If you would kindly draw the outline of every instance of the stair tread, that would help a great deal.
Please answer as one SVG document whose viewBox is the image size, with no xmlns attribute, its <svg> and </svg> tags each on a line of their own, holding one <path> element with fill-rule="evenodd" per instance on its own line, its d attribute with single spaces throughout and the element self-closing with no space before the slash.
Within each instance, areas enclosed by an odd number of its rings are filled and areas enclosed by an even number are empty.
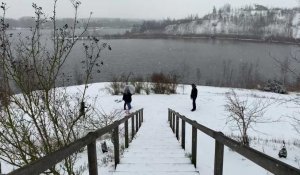
<svg viewBox="0 0 300 175">
<path fill-rule="evenodd" d="M 189 163 L 184 164 L 182 163 L 168 163 L 160 164 L 162 163 L 157 164 L 149 163 L 143 163 L 145 164 L 139 163 L 141 164 L 118 164 L 116 170 L 117 171 L 150 171 L 169 172 L 174 172 L 191 171 L 195 171 L 195 169 L 193 165 Z"/>
</svg>

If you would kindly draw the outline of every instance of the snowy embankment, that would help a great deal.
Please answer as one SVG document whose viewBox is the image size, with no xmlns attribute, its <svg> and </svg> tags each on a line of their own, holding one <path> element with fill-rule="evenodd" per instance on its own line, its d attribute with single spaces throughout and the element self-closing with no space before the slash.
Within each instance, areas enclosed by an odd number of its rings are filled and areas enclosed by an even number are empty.
<svg viewBox="0 0 300 175">
<path fill-rule="evenodd" d="M 196 19 L 186 22 L 168 25 L 165 27 L 164 32 L 166 34 L 185 35 L 189 34 L 222 35 L 226 35 L 266 37 L 272 37 L 273 40 L 277 38 L 289 38 L 300 39 L 300 24 L 299 19 L 300 13 L 291 11 L 287 14 L 283 15 L 282 12 L 274 11 L 273 22 L 268 22 L 268 17 L 267 13 L 258 12 L 254 12 L 252 15 L 250 11 L 244 11 L 240 9 L 240 15 L 232 12 L 231 13 L 223 12 L 222 18 L 213 17 L 213 15 L 208 15 L 208 19 L 206 18 L 200 19 Z"/>
<path fill-rule="evenodd" d="M 133 95 L 133 102 L 132 100 L 133 111 L 144 108 L 144 126 L 149 121 L 155 120 L 161 122 L 167 122 L 168 107 L 189 118 L 198 122 L 214 130 L 222 132 L 227 135 L 238 135 L 237 131 L 232 129 L 226 122 L 228 113 L 225 109 L 226 99 L 225 94 L 232 90 L 228 88 L 218 88 L 214 87 L 198 86 L 197 110 L 191 113 L 192 102 L 189 98 L 191 87 L 186 84 L 185 88 L 178 86 L 177 94 L 169 95 L 158 95 L 154 94 L 148 95 Z M 288 153 L 288 157 L 280 160 L 300 169 L 300 134 L 296 132 L 292 125 L 294 121 L 289 117 L 299 115 L 300 107 L 291 102 L 285 102 L 290 99 L 297 97 L 297 94 L 283 95 L 252 90 L 234 89 L 240 98 L 244 98 L 249 100 L 260 99 L 268 101 L 269 105 L 264 116 L 269 122 L 262 123 L 258 123 L 248 132 L 249 136 L 253 139 L 249 145 L 254 148 L 271 156 L 278 159 L 278 152 L 281 148 L 283 139 L 286 143 Z M 233 175 L 239 175 L 268 174 L 265 170 L 225 147 L 224 164 L 224 174 Z M 198 151 L 197 170 L 202 174 L 213 174 L 214 160 L 214 140 L 198 131 Z M 89 97 L 99 96 L 98 102 L 95 103 L 96 107 L 108 113 L 114 110 L 123 110 L 123 102 L 117 104 L 116 100 L 123 98 L 120 96 L 115 96 L 109 95 L 105 89 L 108 83 L 96 83 L 89 86 L 88 93 Z M 187 125 L 186 146 L 186 152 L 190 154 L 191 132 L 191 127 Z M 111 174 L 112 166 L 104 167 L 99 164 L 100 174 Z M 100 146 L 97 147 L 99 156 L 98 163 L 101 165 L 103 157 Z M 79 90 L 80 86 L 68 88 L 72 94 Z M 83 152 L 82 163 L 87 164 L 86 154 Z M 9 171 L 7 168 L 3 167 L 4 173 Z"/>
</svg>

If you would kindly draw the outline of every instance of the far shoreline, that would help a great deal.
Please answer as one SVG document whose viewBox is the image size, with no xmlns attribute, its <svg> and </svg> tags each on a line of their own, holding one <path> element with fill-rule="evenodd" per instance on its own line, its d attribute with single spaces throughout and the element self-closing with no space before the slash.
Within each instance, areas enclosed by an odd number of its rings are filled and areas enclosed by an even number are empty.
<svg viewBox="0 0 300 175">
<path fill-rule="evenodd" d="M 241 41 L 247 42 L 264 43 L 279 44 L 292 45 L 300 45 L 300 39 L 291 38 L 279 37 L 264 37 L 264 38 L 256 36 L 235 35 L 216 35 L 196 34 L 183 34 L 185 35 L 177 34 L 153 34 L 133 33 L 129 33 L 131 34 L 126 34 L 106 35 L 102 36 L 99 38 L 111 40 L 112 39 L 197 39 L 216 40 L 220 40 Z"/>
</svg>

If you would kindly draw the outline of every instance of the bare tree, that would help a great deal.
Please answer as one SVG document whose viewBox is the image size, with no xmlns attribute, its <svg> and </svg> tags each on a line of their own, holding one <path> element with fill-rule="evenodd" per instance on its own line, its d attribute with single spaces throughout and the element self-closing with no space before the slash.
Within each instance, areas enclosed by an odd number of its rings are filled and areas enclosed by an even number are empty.
<svg viewBox="0 0 300 175">
<path fill-rule="evenodd" d="M 80 5 L 79 1 L 71 1 L 74 11 L 73 25 L 58 26 L 56 22 L 56 12 L 57 0 L 53 0 L 53 14 L 51 18 L 46 18 L 41 7 L 34 3 L 32 6 L 35 11 L 35 23 L 30 30 L 31 34 L 27 36 L 19 35 L 18 40 L 13 43 L 11 39 L 12 34 L 9 34 L 8 27 L 5 16 L 7 9 L 6 3 L 2 3 L 1 7 L 3 14 L 0 20 L 0 65 L 2 69 L 3 77 L 5 83 L 4 92 L 12 92 L 13 88 L 11 84 L 14 83 L 19 90 L 20 94 L 5 94 L 8 102 L 2 104 L 0 115 L 0 159 L 16 167 L 20 167 L 30 163 L 72 142 L 82 136 L 85 121 L 93 114 L 86 103 L 87 97 L 86 92 L 88 87 L 87 84 L 91 78 L 93 70 L 102 66 L 104 60 L 99 56 L 103 49 L 110 48 L 106 43 L 102 43 L 96 38 L 89 38 L 84 45 L 83 49 L 85 56 L 83 63 L 85 63 L 84 88 L 80 93 L 70 94 L 65 86 L 58 88 L 57 81 L 64 78 L 62 75 L 62 68 L 74 46 L 76 45 L 81 35 L 87 30 L 87 25 L 81 33 L 77 32 L 78 19 L 77 12 Z M 55 174 L 53 175 L 66 174 L 72 175 L 81 173 L 82 169 L 74 166 L 79 154 L 74 154 L 59 164 L 47 170 L 44 174 Z M 43 24 L 50 20 L 53 25 L 52 38 L 48 40 L 49 36 L 44 35 L 42 30 Z"/>
<path fill-rule="evenodd" d="M 227 102 L 225 106 L 225 110 L 229 112 L 229 115 L 227 119 L 226 124 L 228 124 L 234 129 L 238 130 L 241 136 L 241 144 L 249 146 L 249 142 L 248 131 L 250 129 L 254 129 L 253 126 L 258 123 L 266 122 L 267 121 L 263 116 L 269 104 L 268 102 L 265 102 L 260 99 L 258 99 L 251 101 L 248 98 L 244 99 L 239 98 L 237 94 L 232 90 L 231 93 L 226 93 L 226 98 Z"/>
<path fill-rule="evenodd" d="M 281 82 L 283 86 L 286 86 L 288 81 L 289 75 L 289 73 L 293 73 L 291 74 L 298 76 L 295 70 L 293 70 L 291 64 L 293 59 L 294 60 L 298 61 L 298 59 L 297 58 L 293 58 L 293 56 L 289 57 L 286 57 L 283 61 L 270 54 L 271 58 L 275 61 L 276 64 L 280 69 Z"/>
</svg>

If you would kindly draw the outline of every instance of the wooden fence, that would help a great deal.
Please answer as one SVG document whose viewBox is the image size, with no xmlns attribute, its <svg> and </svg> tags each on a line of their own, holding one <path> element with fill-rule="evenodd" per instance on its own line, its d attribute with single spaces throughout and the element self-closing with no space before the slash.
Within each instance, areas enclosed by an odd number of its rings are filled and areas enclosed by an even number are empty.
<svg viewBox="0 0 300 175">
<path fill-rule="evenodd" d="M 87 146 L 88 158 L 88 166 L 90 175 L 98 175 L 96 141 L 99 137 L 109 132 L 113 131 L 112 138 L 113 136 L 115 166 L 120 162 L 119 139 L 119 126 L 124 123 L 125 131 L 125 147 L 128 148 L 129 144 L 129 139 L 128 122 L 131 118 L 131 139 L 133 139 L 136 133 L 139 129 L 143 121 L 143 109 L 141 109 L 129 115 L 128 115 L 122 119 L 114 122 L 113 124 L 89 133 L 84 137 L 80 139 L 75 141 L 67 146 L 60 149 L 46 156 L 23 167 L 9 173 L 8 175 L 37 175 L 44 172 L 51 167 L 55 166 L 55 165 L 86 146 Z"/>
<path fill-rule="evenodd" d="M 191 160 L 195 167 L 197 162 L 197 130 L 199 130 L 207 135 L 211 137 L 215 140 L 215 148 L 214 171 L 214 175 L 222 175 L 223 173 L 224 148 L 224 145 L 230 148 L 239 154 L 245 157 L 263 168 L 276 175 L 300 175 L 300 170 L 267 155 L 242 144 L 228 137 L 224 136 L 224 134 L 220 132 L 217 132 L 183 116 L 171 109 L 168 109 L 168 119 L 170 123 L 170 126 L 175 134 L 178 140 L 180 140 L 179 127 L 179 119 L 181 119 L 181 144 L 183 149 L 185 149 L 185 123 L 189 123 L 192 127 L 192 140 L 191 153 L 192 155 Z"/>
</svg>

